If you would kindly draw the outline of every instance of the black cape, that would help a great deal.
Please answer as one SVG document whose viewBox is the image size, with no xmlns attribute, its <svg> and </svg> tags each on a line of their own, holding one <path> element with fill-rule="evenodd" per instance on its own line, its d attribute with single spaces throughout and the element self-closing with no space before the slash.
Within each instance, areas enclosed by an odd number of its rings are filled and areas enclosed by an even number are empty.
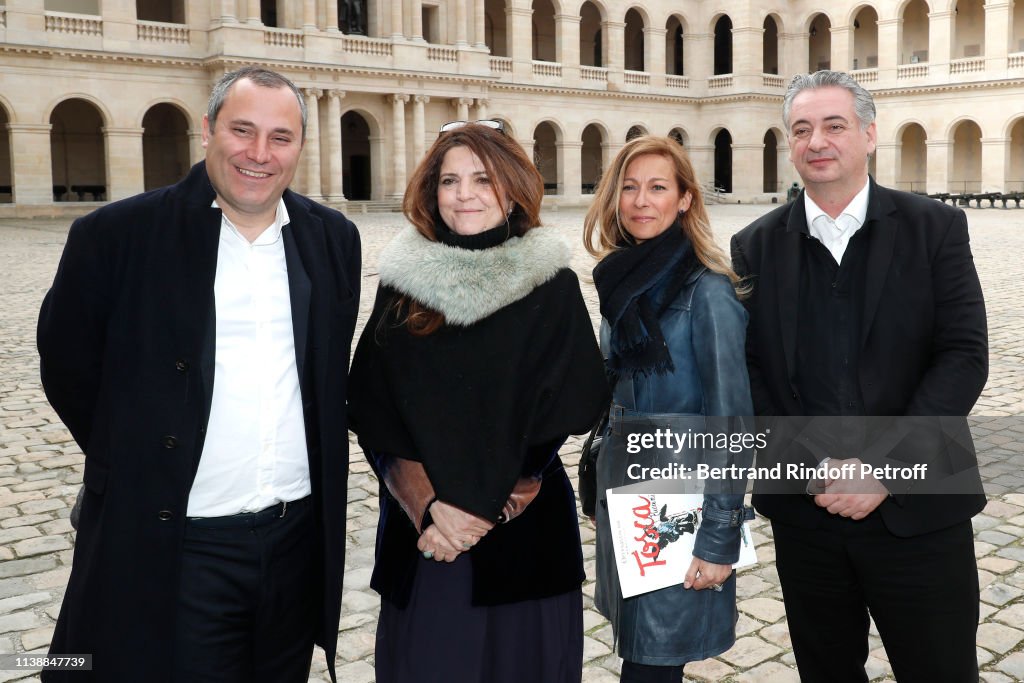
<svg viewBox="0 0 1024 683">
<path fill-rule="evenodd" d="M 348 400 L 351 425 L 363 449 L 422 461 L 439 499 L 487 519 L 496 519 L 517 479 L 529 473 L 528 453 L 531 447 L 564 440 L 568 435 L 586 432 L 610 400 L 603 362 L 575 273 L 565 267 L 523 298 L 468 326 L 445 325 L 429 336 L 413 337 L 397 318 L 394 304 L 398 292 L 384 285 L 379 287 L 374 307 L 356 350 L 350 376 Z"/>
</svg>

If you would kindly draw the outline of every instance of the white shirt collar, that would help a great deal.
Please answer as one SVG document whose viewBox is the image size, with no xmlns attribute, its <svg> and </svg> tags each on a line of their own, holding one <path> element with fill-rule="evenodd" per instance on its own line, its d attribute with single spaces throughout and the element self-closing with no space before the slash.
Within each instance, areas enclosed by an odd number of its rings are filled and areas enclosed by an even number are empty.
<svg viewBox="0 0 1024 683">
<path fill-rule="evenodd" d="M 821 216 L 826 216 L 830 223 L 842 225 L 845 221 L 841 220 L 844 215 L 849 217 L 856 221 L 855 226 L 859 228 L 866 221 L 870 181 L 866 181 L 864 186 L 853 198 L 843 210 L 840 215 L 835 221 L 813 201 L 808 193 L 804 191 L 804 199 L 806 219 L 808 230 L 814 235 L 813 224 Z"/>
<path fill-rule="evenodd" d="M 281 238 L 281 233 L 284 226 L 290 224 L 290 218 L 282 196 L 279 200 L 276 211 L 274 222 L 263 231 L 252 244 L 254 246 L 262 246 L 274 244 Z M 248 241 L 238 230 L 232 222 L 222 210 L 222 224 L 226 226 L 231 232 L 241 239 Z M 211 208 L 220 208 L 215 198 L 211 204 Z"/>
</svg>

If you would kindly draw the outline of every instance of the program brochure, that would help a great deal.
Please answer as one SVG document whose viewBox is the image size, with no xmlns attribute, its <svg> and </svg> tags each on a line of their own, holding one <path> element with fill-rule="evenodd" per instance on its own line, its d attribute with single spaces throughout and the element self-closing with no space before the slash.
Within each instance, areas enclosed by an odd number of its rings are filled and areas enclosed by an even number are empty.
<svg viewBox="0 0 1024 683">
<path fill-rule="evenodd" d="M 679 493 L 635 493 L 636 485 L 627 487 L 607 490 L 608 513 L 618 573 L 623 597 L 629 597 L 682 583 L 692 560 L 696 532 L 702 521 L 703 495 Z M 739 568 L 755 564 L 757 559 L 748 524 L 744 522 L 741 526 L 741 546 L 739 560 L 733 567 Z"/>
</svg>

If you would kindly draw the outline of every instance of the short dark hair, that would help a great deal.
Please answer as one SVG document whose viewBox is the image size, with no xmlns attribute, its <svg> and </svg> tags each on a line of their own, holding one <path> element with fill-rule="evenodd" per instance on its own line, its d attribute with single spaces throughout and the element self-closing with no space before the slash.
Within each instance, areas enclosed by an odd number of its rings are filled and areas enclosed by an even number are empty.
<svg viewBox="0 0 1024 683">
<path fill-rule="evenodd" d="M 300 108 L 302 131 L 302 142 L 306 136 L 308 113 L 304 98 L 294 83 L 284 76 L 266 68 L 255 66 L 247 66 L 235 71 L 229 72 L 222 76 L 213 87 L 208 103 L 207 117 L 210 129 L 214 129 L 217 117 L 232 86 L 239 80 L 246 79 L 261 87 L 276 89 L 287 87 L 294 93 Z"/>
</svg>

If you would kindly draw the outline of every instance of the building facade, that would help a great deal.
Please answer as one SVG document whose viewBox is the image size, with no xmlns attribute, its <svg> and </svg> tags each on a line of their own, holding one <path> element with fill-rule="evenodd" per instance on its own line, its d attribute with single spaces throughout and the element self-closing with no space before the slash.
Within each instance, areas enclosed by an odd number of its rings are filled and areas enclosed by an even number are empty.
<svg viewBox="0 0 1024 683">
<path fill-rule="evenodd" d="M 334 204 L 400 198 L 413 168 L 446 120 L 500 118 L 538 163 L 551 204 L 584 204 L 610 157 L 636 133 L 672 135 L 686 146 L 705 185 L 717 187 L 727 201 L 766 201 L 779 198 L 796 177 L 789 163 L 780 112 L 783 91 L 791 74 L 825 67 L 850 71 L 875 94 L 879 112 L 878 148 L 871 170 L 882 184 L 923 192 L 1024 191 L 1024 0 L 916 0 L 827 3 L 738 0 L 498 0 L 5 0 L 0 21 L 0 211 L 25 215 L 62 208 L 68 202 L 110 201 L 173 182 L 201 157 L 201 124 L 211 84 L 224 72 L 255 62 L 287 74 L 301 89 L 311 112 L 306 147 L 294 187 L 318 200 Z"/>
</svg>

